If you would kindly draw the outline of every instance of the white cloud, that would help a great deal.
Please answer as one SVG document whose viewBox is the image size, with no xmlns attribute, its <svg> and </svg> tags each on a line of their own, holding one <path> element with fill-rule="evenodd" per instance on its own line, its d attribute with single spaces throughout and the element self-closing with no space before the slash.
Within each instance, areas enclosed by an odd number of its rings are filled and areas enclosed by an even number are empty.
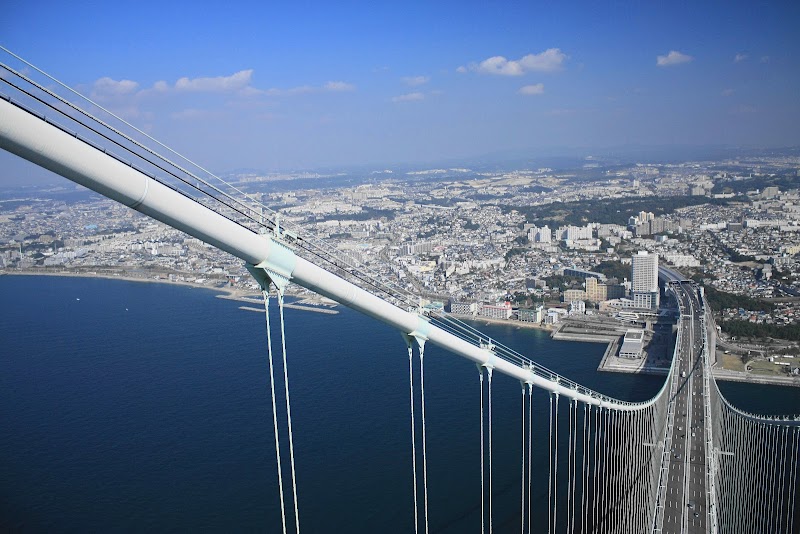
<svg viewBox="0 0 800 534">
<path fill-rule="evenodd" d="M 280 88 L 260 89 L 252 85 L 253 69 L 239 71 L 229 76 L 203 77 L 194 78 L 182 77 L 173 83 L 161 80 L 146 88 L 140 88 L 139 83 L 131 80 L 115 80 L 109 77 L 103 77 L 94 82 L 90 89 L 91 97 L 108 105 L 113 105 L 128 117 L 135 118 L 141 113 L 137 107 L 154 98 L 163 98 L 182 93 L 205 93 L 237 96 L 236 101 L 258 101 L 258 97 L 276 97 L 328 92 L 336 93 L 356 90 L 356 85 L 335 79 L 319 85 L 302 85 L 284 89 Z M 172 119 L 183 120 L 200 118 L 204 112 L 199 109 L 185 109 L 171 114 Z"/>
<path fill-rule="evenodd" d="M 329 81 L 324 84 L 322 88 L 327 91 L 341 92 L 346 91 L 351 91 L 355 90 L 355 85 L 341 81 Z"/>
<path fill-rule="evenodd" d="M 456 70 L 456 72 L 463 74 L 468 72 L 468 69 L 464 66 L 459 66 Z"/>
<path fill-rule="evenodd" d="M 403 77 L 402 81 L 406 84 L 413 87 L 426 84 L 430 80 L 430 76 L 423 76 L 419 76 Z"/>
<path fill-rule="evenodd" d="M 692 61 L 694 58 L 690 56 L 674 50 L 665 55 L 661 55 L 657 56 L 657 66 L 661 67 L 678 65 Z"/>
<path fill-rule="evenodd" d="M 420 92 L 413 92 L 393 97 L 391 102 L 407 102 L 420 101 L 425 99 L 425 95 Z"/>
<path fill-rule="evenodd" d="M 524 86 L 519 89 L 518 93 L 524 95 L 540 95 L 544 93 L 544 86 L 541 82 L 537 84 L 529 85 Z"/>
<path fill-rule="evenodd" d="M 138 89 L 139 85 L 137 82 L 130 80 L 115 80 L 109 77 L 103 77 L 94 82 L 91 93 L 92 98 L 97 99 L 105 99 L 123 96 L 131 95 Z"/>
<path fill-rule="evenodd" d="M 524 71 L 519 61 L 511 61 L 502 56 L 494 56 L 483 61 L 474 69 L 480 72 L 488 74 L 503 75 L 509 75 L 513 76 L 522 75 Z"/>
<path fill-rule="evenodd" d="M 568 56 L 558 48 L 550 48 L 538 54 L 528 54 L 517 60 L 510 60 L 502 56 L 495 56 L 488 58 L 477 64 L 473 63 L 467 67 L 461 66 L 456 71 L 464 74 L 468 70 L 486 74 L 513 76 L 518 76 L 530 71 L 545 72 L 557 71 L 561 69 Z"/>
<path fill-rule="evenodd" d="M 179 78 L 175 84 L 175 89 L 179 91 L 198 92 L 227 92 L 239 90 L 249 86 L 253 73 L 253 69 L 247 69 L 235 73 L 229 76 L 205 77 L 195 78 L 191 79 L 187 77 Z"/>
<path fill-rule="evenodd" d="M 769 63 L 770 59 L 770 56 L 766 55 L 760 58 L 760 62 L 763 63 Z"/>
<path fill-rule="evenodd" d="M 729 89 L 725 89 L 721 92 L 721 96 L 726 97 L 732 96 L 734 93 L 735 92 L 734 89 L 733 89 L 727 88 Z"/>
<path fill-rule="evenodd" d="M 750 57 L 746 54 L 742 53 L 737 53 L 734 57 L 734 62 L 737 63 L 744 61 Z"/>
<path fill-rule="evenodd" d="M 559 70 L 568 57 L 559 48 L 550 48 L 538 54 L 530 54 L 523 57 L 520 61 L 525 71 L 540 71 L 545 72 Z"/>
</svg>

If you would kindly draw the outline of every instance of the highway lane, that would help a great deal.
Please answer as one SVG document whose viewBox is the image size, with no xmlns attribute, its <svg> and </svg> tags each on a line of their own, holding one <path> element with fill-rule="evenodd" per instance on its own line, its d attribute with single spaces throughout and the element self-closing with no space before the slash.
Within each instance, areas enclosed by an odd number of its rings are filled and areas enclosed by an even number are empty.
<svg viewBox="0 0 800 534">
<path fill-rule="evenodd" d="M 681 315 L 680 321 L 683 333 L 679 349 L 678 375 L 679 385 L 674 400 L 675 417 L 671 437 L 672 447 L 666 493 L 663 532 L 672 533 L 699 533 L 707 531 L 707 499 L 704 410 L 704 396 L 703 364 L 701 359 L 703 338 L 699 316 L 701 309 L 695 290 L 690 283 L 684 283 L 678 292 Z"/>
</svg>

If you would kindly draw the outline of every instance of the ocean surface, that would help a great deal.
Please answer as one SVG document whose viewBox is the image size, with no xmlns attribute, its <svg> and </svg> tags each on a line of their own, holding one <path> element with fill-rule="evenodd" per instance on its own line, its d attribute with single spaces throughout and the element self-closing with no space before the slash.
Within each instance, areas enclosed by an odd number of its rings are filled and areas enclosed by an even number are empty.
<svg viewBox="0 0 800 534">
<path fill-rule="evenodd" d="M 280 511 L 270 397 L 264 314 L 238 310 L 241 303 L 216 298 L 213 291 L 179 286 L 96 279 L 0 275 L 0 532 L 106 532 L 119 531 L 280 532 Z M 414 532 L 407 351 L 399 333 L 340 306 L 337 316 L 286 309 L 286 338 L 301 529 L 305 532 L 392 533 Z M 425 352 L 425 380 L 430 532 L 457 533 L 480 531 L 479 383 L 476 365 L 430 345 Z M 599 391 L 627 400 L 646 400 L 660 388 L 664 378 L 595 372 L 605 347 L 599 344 L 552 341 L 546 332 L 503 325 L 479 325 L 489 335 L 558 372 Z M 519 382 L 496 374 L 493 387 L 493 513 L 495 532 L 519 530 L 521 438 Z M 722 383 L 723 392 L 739 407 L 755 412 L 788 413 L 800 410 L 800 389 Z M 534 392 L 534 521 L 546 520 L 546 441 L 547 395 Z M 285 439 L 280 452 L 288 461 Z"/>
</svg>

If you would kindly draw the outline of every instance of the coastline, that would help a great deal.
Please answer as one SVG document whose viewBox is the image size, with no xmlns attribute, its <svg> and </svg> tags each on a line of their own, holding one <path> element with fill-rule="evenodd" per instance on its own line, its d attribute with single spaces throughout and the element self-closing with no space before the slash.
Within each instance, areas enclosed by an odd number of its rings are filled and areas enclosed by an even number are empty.
<svg viewBox="0 0 800 534">
<path fill-rule="evenodd" d="M 258 291 L 221 285 L 226 282 L 222 279 L 214 279 L 217 285 L 212 285 L 182 280 L 175 280 L 167 278 L 171 274 L 182 276 L 192 276 L 185 273 L 169 273 L 153 271 L 151 276 L 146 277 L 134 276 L 128 273 L 124 274 L 115 272 L 98 272 L 50 271 L 29 269 L 27 270 L 0 270 L 0 275 L 19 276 L 46 276 L 105 279 L 144 283 L 154 283 L 176 285 L 209 290 L 219 293 L 219 296 L 229 296 L 233 298 L 250 297 L 260 297 L 262 292 Z M 285 295 L 294 297 L 309 298 L 309 293 L 291 291 L 287 291 Z"/>
<path fill-rule="evenodd" d="M 549 325 L 542 325 L 537 323 L 522 321 L 513 321 L 505 319 L 500 319 L 471 315 L 450 313 L 449 316 L 462 320 L 467 320 L 477 322 L 483 322 L 487 324 L 506 325 L 522 328 L 537 329 L 552 332 L 554 329 Z"/>
<path fill-rule="evenodd" d="M 182 280 L 171 280 L 167 278 L 145 277 L 138 277 L 127 274 L 96 272 L 45 271 L 32 270 L 16 271 L 2 270 L 0 275 L 17 276 L 45 276 L 60 277 L 91 278 L 128 281 L 132 282 L 169 284 L 211 290 L 232 295 L 239 295 L 243 296 L 250 295 L 254 296 L 260 294 L 257 292 L 244 290 L 235 288 L 211 286 Z M 153 272 L 154 276 L 161 273 Z"/>
<path fill-rule="evenodd" d="M 490 324 L 513 326 L 517 328 L 531 328 L 550 332 L 553 339 L 559 341 L 572 341 L 598 343 L 606 343 L 607 347 L 597 371 L 635 374 L 667 374 L 668 367 L 647 363 L 647 355 L 641 360 L 626 360 L 620 363 L 614 354 L 620 341 L 615 334 L 601 335 L 594 333 L 581 334 L 577 332 L 561 333 L 560 325 L 556 327 L 521 321 L 514 321 L 469 315 L 451 314 L 455 318 Z M 22 271 L 0 270 L 0 276 L 51 276 L 121 280 L 133 282 L 170 284 L 213 291 L 217 293 L 216 297 L 253 303 L 251 299 L 260 297 L 261 292 L 232 287 L 211 286 L 182 280 L 173 280 L 157 277 L 168 273 L 153 272 L 153 277 L 140 277 L 110 272 L 81 272 L 28 270 Z M 795 387 L 800 387 L 800 378 L 759 376 L 752 373 L 741 373 L 713 367 L 713 372 L 715 379 L 726 381 Z M 323 297 L 309 298 L 313 294 L 297 292 L 287 292 L 288 296 L 305 299 L 314 305 L 316 301 L 324 305 Z M 294 308 L 306 311 L 324 312 L 333 310 L 321 310 L 306 306 L 292 304 Z M 220 279 L 219 283 L 225 282 Z"/>
</svg>

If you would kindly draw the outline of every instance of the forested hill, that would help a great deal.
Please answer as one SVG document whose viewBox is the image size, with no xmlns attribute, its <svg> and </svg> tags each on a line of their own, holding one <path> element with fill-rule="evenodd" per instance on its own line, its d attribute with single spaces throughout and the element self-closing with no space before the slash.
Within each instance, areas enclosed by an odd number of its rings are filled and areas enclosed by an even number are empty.
<svg viewBox="0 0 800 534">
<path fill-rule="evenodd" d="M 525 207 L 513 206 L 503 207 L 507 211 L 514 209 L 523 214 L 528 222 L 535 223 L 540 226 L 547 224 L 550 228 L 565 225 L 584 225 L 591 222 L 626 225 L 630 216 L 642 211 L 652 212 L 657 216 L 673 213 L 677 209 L 689 206 L 707 204 L 724 206 L 729 204 L 730 200 L 709 198 L 704 196 L 691 196 L 657 197 L 638 197 L 593 199 L 570 202 L 556 202 L 548 204 Z"/>
</svg>

